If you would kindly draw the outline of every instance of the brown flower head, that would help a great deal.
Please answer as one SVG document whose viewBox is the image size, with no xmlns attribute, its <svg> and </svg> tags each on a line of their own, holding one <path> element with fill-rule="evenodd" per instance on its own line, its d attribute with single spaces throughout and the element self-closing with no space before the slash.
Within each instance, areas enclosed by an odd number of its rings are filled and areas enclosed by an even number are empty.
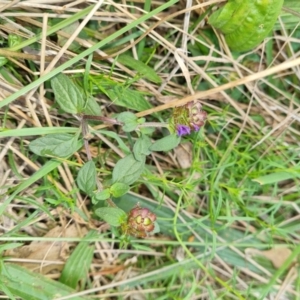
<svg viewBox="0 0 300 300">
<path fill-rule="evenodd" d="M 127 228 L 127 233 L 134 236 L 139 237 L 146 237 L 148 233 L 152 232 L 154 230 L 155 226 L 156 215 L 149 210 L 150 209 L 140 207 L 138 204 L 137 206 L 132 209 L 129 213 L 128 215 Z"/>
<path fill-rule="evenodd" d="M 193 101 L 186 104 L 186 106 L 189 111 L 189 125 L 193 127 L 195 131 L 198 131 L 201 126 L 203 126 L 207 117 L 207 113 L 206 112 L 202 110 L 202 106 L 200 102 L 196 101 Z"/>
</svg>

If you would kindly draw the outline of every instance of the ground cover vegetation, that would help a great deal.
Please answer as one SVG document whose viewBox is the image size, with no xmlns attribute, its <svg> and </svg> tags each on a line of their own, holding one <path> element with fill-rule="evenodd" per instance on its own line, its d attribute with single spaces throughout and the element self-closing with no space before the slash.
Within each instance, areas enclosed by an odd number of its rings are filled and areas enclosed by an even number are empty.
<svg viewBox="0 0 300 300">
<path fill-rule="evenodd" d="M 2 1 L 0 5 L 0 279 L 0 299 L 298 299 L 300 292 L 299 260 L 300 246 L 300 195 L 299 126 L 300 4 L 296 1 L 271 0 L 267 1 L 214 0 L 206 1 L 91 1 L 34 1 Z"/>
</svg>

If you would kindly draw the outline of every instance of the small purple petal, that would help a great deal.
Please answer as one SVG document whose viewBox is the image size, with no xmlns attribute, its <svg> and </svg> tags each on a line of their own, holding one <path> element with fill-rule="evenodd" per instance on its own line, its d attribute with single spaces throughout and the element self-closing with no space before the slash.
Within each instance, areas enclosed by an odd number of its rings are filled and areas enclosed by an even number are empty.
<svg viewBox="0 0 300 300">
<path fill-rule="evenodd" d="M 177 132 L 178 136 L 181 136 L 190 134 L 191 130 L 189 126 L 185 125 L 178 124 L 176 127 Z"/>
<path fill-rule="evenodd" d="M 193 124 L 192 124 L 194 132 L 195 131 L 199 131 L 200 127 L 200 126 Z"/>
</svg>

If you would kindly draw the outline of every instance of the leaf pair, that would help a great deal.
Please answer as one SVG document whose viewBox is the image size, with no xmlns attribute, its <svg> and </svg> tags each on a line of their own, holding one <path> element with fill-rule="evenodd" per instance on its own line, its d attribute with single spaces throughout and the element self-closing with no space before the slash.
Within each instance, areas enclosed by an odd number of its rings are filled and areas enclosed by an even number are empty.
<svg viewBox="0 0 300 300">
<path fill-rule="evenodd" d="M 129 185 L 123 182 L 114 182 L 110 187 L 103 190 L 99 192 L 96 191 L 96 187 L 97 173 L 95 164 L 93 161 L 89 161 L 79 170 L 77 178 L 77 184 L 80 190 L 84 192 L 92 198 L 92 201 L 95 205 L 99 201 L 106 200 L 112 197 L 118 198 L 127 193 L 129 189 Z"/>
</svg>

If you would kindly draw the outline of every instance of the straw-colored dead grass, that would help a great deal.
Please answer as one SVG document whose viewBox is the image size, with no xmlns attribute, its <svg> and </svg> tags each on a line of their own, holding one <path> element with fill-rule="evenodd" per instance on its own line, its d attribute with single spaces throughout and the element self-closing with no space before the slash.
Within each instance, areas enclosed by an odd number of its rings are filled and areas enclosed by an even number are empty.
<svg viewBox="0 0 300 300">
<path fill-rule="evenodd" d="M 273 54 L 273 60 L 266 66 L 265 42 L 251 52 L 262 58 L 255 64 L 245 65 L 244 59 L 249 53 L 234 58 L 219 34 L 218 37 L 223 46 L 221 51 L 216 49 L 209 39 L 200 39 L 205 21 L 200 22 L 191 32 L 191 21 L 211 5 L 222 1 L 180 1 L 167 12 L 163 12 L 140 25 L 139 29 L 144 32 L 141 38 L 131 39 L 121 48 L 94 51 L 94 56 L 102 59 L 92 61 L 91 74 L 110 74 L 114 80 L 122 82 L 135 76 L 135 72 L 114 59 L 127 49 L 138 60 L 137 45 L 143 36 L 157 45 L 154 57 L 154 68 L 163 80 L 161 86 L 142 79 L 134 83 L 136 89 L 150 94 L 148 98 L 155 107 L 139 112 L 137 116 L 146 116 L 184 104 L 194 99 L 200 99 L 204 106 L 217 113 L 210 120 L 217 121 L 224 108 L 224 103 L 234 109 L 225 115 L 223 130 L 232 126 L 239 129 L 228 147 L 232 149 L 245 132 L 257 133 L 261 138 L 251 145 L 252 150 L 264 143 L 265 149 L 262 157 L 272 148 L 274 142 L 280 140 L 283 145 L 299 143 L 299 102 L 297 98 L 299 77 L 300 52 L 294 52 L 292 43 L 299 44 L 299 39 L 289 36 L 282 23 L 281 34 L 273 37 L 278 52 Z M 25 82 L 30 82 L 48 73 L 77 54 L 67 48 L 75 42 L 87 49 L 103 38 L 135 20 L 143 14 L 143 1 L 94 1 L 88 0 L 70 1 L 46 0 L 8 1 L 2 0 L 0 4 L 1 18 L 0 35 L 5 42 L 10 33 L 28 39 L 34 35 L 34 30 L 41 30 L 40 52 L 25 54 L 21 52 L 6 54 L 0 47 L 0 55 L 6 55 L 25 80 L 21 82 L 13 72 L 9 73 L 10 79 L 0 76 L 0 101 L 22 88 Z M 156 286 L 150 290 L 138 285 L 125 291 L 117 288 L 145 278 L 168 271 L 168 266 L 159 267 L 167 256 L 163 246 L 158 249 L 154 239 L 151 251 L 117 249 L 114 242 L 96 242 L 95 256 L 90 269 L 91 286 L 77 295 L 96 293 L 98 299 L 115 299 L 119 296 L 123 299 L 148 299 L 148 295 L 158 293 L 165 288 Z M 36 207 L 25 202 L 20 198 L 10 203 L 1 219 L 1 234 L 17 229 L 33 238 L 44 237 L 82 237 L 87 230 L 93 228 L 105 233 L 109 227 L 101 222 L 93 220 L 86 197 L 76 191 L 77 207 L 87 215 L 88 221 L 77 213 L 57 207 L 49 210 L 52 218 L 46 213 L 34 215 L 25 227 L 17 228 Z M 62 125 L 66 117 L 53 108 L 53 99 L 48 99 L 46 93 L 48 88 L 44 83 L 12 102 L 8 107 L 1 109 L 1 123 L 8 129 L 34 127 L 38 128 Z M 40 169 L 40 162 L 33 159 L 26 149 L 32 137 L 12 137 L 0 140 L 0 201 L 5 201 L 8 190 Z M 62 266 L 72 251 L 72 244 L 68 242 L 38 242 L 29 240 L 28 244 L 9 253 L 11 261 L 41 272 L 54 279 L 59 278 Z M 263 275 L 259 275 L 245 268 L 238 273 L 216 254 L 209 267 L 225 281 L 234 276 L 238 286 L 242 289 L 249 289 L 249 282 L 267 283 L 272 274 L 266 269 L 232 244 L 229 248 L 261 270 Z M 59 44 L 46 34 L 49 24 L 54 18 L 65 19 L 93 3 L 95 7 L 78 22 L 76 30 L 72 34 L 59 29 L 56 35 L 66 39 L 64 44 Z M 190 145 L 166 156 L 158 155 L 151 157 L 159 175 L 163 176 L 165 168 L 176 169 L 180 166 L 191 166 Z M 47 177 L 64 196 L 74 193 L 74 175 L 68 163 L 63 163 L 58 169 L 57 178 Z M 293 285 L 298 275 L 292 266 L 284 281 L 278 280 L 274 283 L 275 293 L 273 299 L 285 299 L 286 292 L 297 295 Z M 122 157 L 123 153 L 107 138 L 98 133 L 97 137 L 112 154 L 107 156 L 106 166 L 115 165 L 114 153 Z M 92 39 L 79 37 L 79 33 L 91 21 L 107 22 Z M 35 192 L 40 186 L 40 182 L 32 185 L 21 193 L 23 198 L 34 198 L 42 207 L 45 200 Z M 188 53 L 188 44 L 199 43 L 209 48 L 209 54 L 195 57 Z M 137 264 L 138 258 L 145 255 L 158 270 L 149 272 Z M 84 72 L 86 57 L 67 70 L 66 74 L 76 74 Z M 199 270 L 193 276 L 204 286 L 217 284 Z M 273 85 L 269 78 L 270 74 L 289 83 L 286 92 Z M 241 103 L 231 97 L 229 91 L 238 86 L 240 92 L 250 101 Z M 217 151 L 220 135 L 208 134 L 205 139 L 209 146 Z M 173 200 L 160 193 L 163 204 L 175 211 L 176 205 Z M 108 114 L 112 111 L 106 98 L 101 96 L 96 99 Z M 237 223 L 243 231 L 256 232 L 245 220 Z M 210 88 L 202 92 L 195 88 L 204 80 Z M 190 216 L 198 210 L 192 206 L 180 213 Z M 291 217 L 291 221 L 299 223 L 299 207 L 294 203 L 294 208 L 298 215 Z M 25 59 L 36 60 L 36 71 L 29 66 Z M 281 200 L 267 196 L 264 200 L 260 195 L 260 201 L 276 202 Z M 208 299 L 208 294 L 194 295 L 189 299 Z M 251 116 L 258 114 L 265 120 L 264 126 Z M 192 226 L 191 235 L 198 241 L 203 241 Z M 174 260 L 186 259 L 186 254 L 174 253 Z M 162 5 L 166 1 L 152 1 L 153 8 Z M 98 155 L 97 148 L 90 147 L 94 158 Z M 278 95 L 274 98 L 266 92 L 271 89 Z M 223 238 L 216 236 L 217 243 L 227 243 Z M 82 164 L 82 156 L 76 153 L 78 163 Z M 290 185 L 288 191 L 295 191 L 298 186 Z M 177 281 L 170 290 L 181 288 Z M 218 62 L 217 66 L 211 67 L 211 62 Z M 218 83 L 213 76 L 221 78 Z M 126 254 L 127 260 L 119 257 Z M 14 170 L 9 159 L 13 160 Z M 221 291 L 215 290 L 215 296 Z M 290 75 L 295 81 L 290 82 Z"/>
</svg>

